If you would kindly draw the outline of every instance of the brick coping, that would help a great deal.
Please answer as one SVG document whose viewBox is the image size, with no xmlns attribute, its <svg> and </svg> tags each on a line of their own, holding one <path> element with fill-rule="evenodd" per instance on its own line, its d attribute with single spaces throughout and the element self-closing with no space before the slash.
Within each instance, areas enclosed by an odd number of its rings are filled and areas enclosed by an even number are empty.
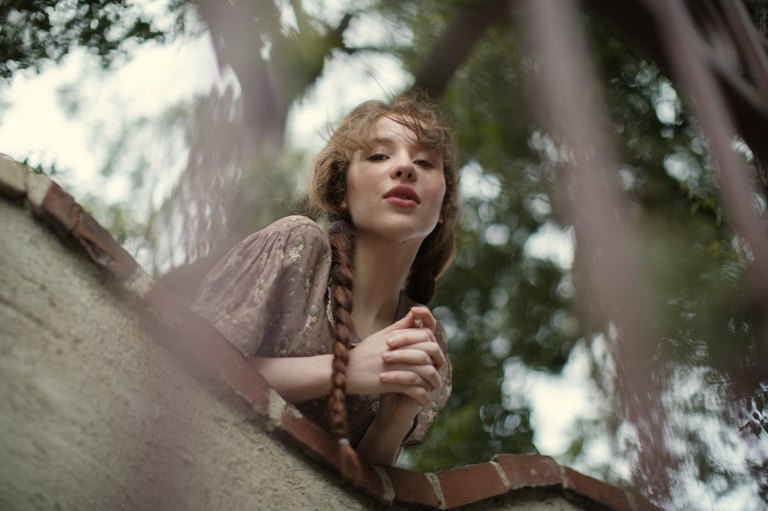
<svg viewBox="0 0 768 511">
<path fill-rule="evenodd" d="M 125 249 L 59 185 L 45 176 L 31 172 L 26 166 L 0 156 L 0 196 L 27 206 L 36 217 L 43 219 L 60 237 L 75 239 L 92 262 L 101 267 L 124 290 L 136 298 L 143 309 L 184 339 L 184 348 L 190 350 L 254 411 L 265 428 L 340 476 L 337 443 L 326 431 L 302 416 L 298 410 L 278 395 L 221 333 L 145 272 Z M 510 494 L 523 497 L 533 490 L 544 490 L 581 504 L 613 511 L 643 511 L 660 509 L 636 492 L 620 489 L 561 465 L 549 456 L 500 454 L 488 462 L 431 473 L 422 473 L 394 467 L 376 467 L 364 464 L 361 482 L 352 485 L 381 504 L 402 506 L 407 508 L 454 509 Z"/>
</svg>

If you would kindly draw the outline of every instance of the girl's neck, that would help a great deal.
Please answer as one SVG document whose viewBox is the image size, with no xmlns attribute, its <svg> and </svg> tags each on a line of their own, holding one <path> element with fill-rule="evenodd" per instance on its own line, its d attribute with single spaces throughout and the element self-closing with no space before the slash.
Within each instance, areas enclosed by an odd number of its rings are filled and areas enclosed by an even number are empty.
<svg viewBox="0 0 768 511">
<path fill-rule="evenodd" d="M 376 237 L 359 234 L 357 239 L 354 259 L 353 318 L 358 335 L 362 339 L 391 324 L 397 311 L 400 292 L 404 286 L 411 266 L 418 250 L 420 243 L 416 240 L 403 243 L 398 243 Z"/>
</svg>

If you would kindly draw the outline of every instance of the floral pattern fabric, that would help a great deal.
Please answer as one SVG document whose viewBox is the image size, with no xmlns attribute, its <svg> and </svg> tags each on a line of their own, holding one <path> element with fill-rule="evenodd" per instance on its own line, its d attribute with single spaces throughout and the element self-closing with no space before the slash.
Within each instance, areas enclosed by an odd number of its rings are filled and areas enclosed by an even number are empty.
<svg viewBox="0 0 768 511">
<path fill-rule="evenodd" d="M 251 235 L 231 249 L 206 276 L 191 307 L 206 319 L 247 357 L 300 357 L 331 353 L 332 338 L 328 283 L 331 260 L 331 250 L 325 233 L 315 222 L 303 216 L 289 216 Z M 422 442 L 427 430 L 451 393 L 451 369 L 449 362 L 440 370 L 444 386 L 433 393 L 431 403 L 417 416 L 415 428 L 405 440 L 404 446 Z M 380 396 L 348 395 L 347 402 L 351 442 L 358 443 L 376 415 L 380 401 Z M 297 408 L 307 417 L 327 428 L 327 397 L 296 404 Z M 401 292 L 395 319 L 403 318 L 415 303 Z M 445 331 L 438 323 L 435 333 L 439 346 L 446 351 Z"/>
</svg>

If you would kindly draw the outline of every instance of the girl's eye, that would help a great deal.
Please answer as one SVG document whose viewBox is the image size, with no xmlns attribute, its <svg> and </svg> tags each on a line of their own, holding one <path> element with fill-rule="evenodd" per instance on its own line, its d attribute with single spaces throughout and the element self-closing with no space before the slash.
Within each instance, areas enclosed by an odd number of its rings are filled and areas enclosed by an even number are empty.
<svg viewBox="0 0 768 511">
<path fill-rule="evenodd" d="M 386 159 L 386 155 L 380 153 L 376 153 L 372 155 L 371 155 L 366 159 L 369 161 L 382 161 Z"/>
<path fill-rule="evenodd" d="M 423 168 L 434 168 L 434 164 L 431 162 L 427 160 L 420 159 L 414 161 L 415 164 Z"/>
</svg>

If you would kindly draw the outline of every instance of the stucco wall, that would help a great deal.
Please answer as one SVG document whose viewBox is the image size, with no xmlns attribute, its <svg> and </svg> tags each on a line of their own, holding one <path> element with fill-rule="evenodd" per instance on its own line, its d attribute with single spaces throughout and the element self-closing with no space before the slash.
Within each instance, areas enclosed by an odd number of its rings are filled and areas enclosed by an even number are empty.
<svg viewBox="0 0 768 511">
<path fill-rule="evenodd" d="M 0 325 L 0 509 L 362 509 L 367 507 L 340 487 L 339 483 L 264 433 L 250 418 L 248 410 L 220 399 L 185 376 L 170 359 L 169 354 L 145 333 L 127 297 L 122 297 L 94 265 L 72 251 L 18 206 L 0 201 Z"/>
<path fill-rule="evenodd" d="M 0 196 L 0 510 L 103 509 L 376 509 L 383 505 L 362 493 L 352 489 L 295 447 L 269 436 L 262 428 L 262 419 L 224 385 L 201 385 L 178 366 L 177 359 L 151 337 L 139 313 L 137 299 L 126 294 L 112 276 L 87 258 L 74 241 L 59 239 L 48 226 L 33 217 L 7 175 L 0 175 L 16 198 Z M 613 499 L 611 493 L 595 493 L 588 484 L 581 490 L 582 476 L 543 457 L 508 456 L 496 463 L 430 475 L 427 479 L 441 481 L 434 490 L 441 502 L 471 502 L 469 509 L 570 511 L 584 508 L 562 498 L 567 492 L 576 502 L 584 495 L 602 502 Z M 385 502 L 395 499 L 395 492 L 403 492 L 425 476 L 411 472 L 392 489 L 393 480 L 381 471 Z M 488 470 L 501 488 L 473 489 Z M 420 497 L 397 493 L 397 502 Z M 507 491 L 513 488 L 543 487 L 541 489 Z"/>
</svg>

